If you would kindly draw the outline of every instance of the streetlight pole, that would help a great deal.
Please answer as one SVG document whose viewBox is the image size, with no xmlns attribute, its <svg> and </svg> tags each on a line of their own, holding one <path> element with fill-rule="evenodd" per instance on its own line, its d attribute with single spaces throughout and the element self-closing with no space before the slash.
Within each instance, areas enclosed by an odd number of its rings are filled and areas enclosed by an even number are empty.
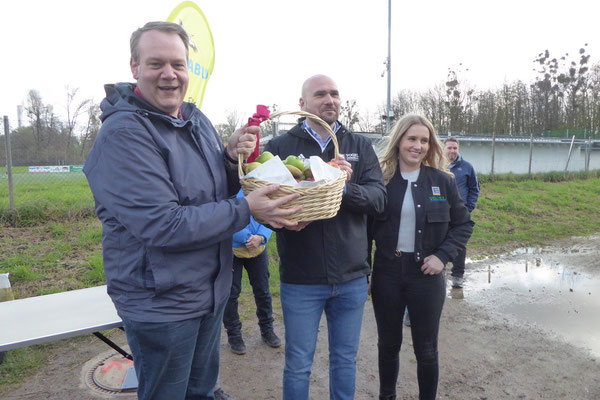
<svg viewBox="0 0 600 400">
<path fill-rule="evenodd" d="M 391 97 L 391 0 L 388 0 L 388 53 L 386 65 L 387 73 L 387 98 L 386 121 L 386 133 L 389 133 L 390 129 L 390 119 Z"/>
</svg>

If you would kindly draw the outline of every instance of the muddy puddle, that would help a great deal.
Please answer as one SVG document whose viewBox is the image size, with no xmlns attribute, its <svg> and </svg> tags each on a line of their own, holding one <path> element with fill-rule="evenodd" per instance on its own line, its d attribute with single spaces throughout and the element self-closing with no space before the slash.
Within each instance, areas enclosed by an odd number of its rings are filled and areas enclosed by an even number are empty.
<svg viewBox="0 0 600 400">
<path fill-rule="evenodd" d="M 600 237 L 580 239 L 585 242 L 562 247 L 532 248 L 519 249 L 497 258 L 469 262 L 467 269 L 466 282 L 464 289 L 448 289 L 449 298 L 471 302 L 484 306 L 513 322 L 532 325 L 587 351 L 596 357 L 600 357 Z"/>
</svg>

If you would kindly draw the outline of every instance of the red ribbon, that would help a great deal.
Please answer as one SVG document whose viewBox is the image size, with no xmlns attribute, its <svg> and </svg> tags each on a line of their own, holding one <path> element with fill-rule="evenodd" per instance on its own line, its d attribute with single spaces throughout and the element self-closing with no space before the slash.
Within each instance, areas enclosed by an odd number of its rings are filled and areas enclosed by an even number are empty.
<svg viewBox="0 0 600 400">
<path fill-rule="evenodd" d="M 261 105 L 257 105 L 257 112 L 251 116 L 248 120 L 247 126 L 258 126 L 269 118 L 270 114 L 268 107 Z M 249 163 L 254 161 L 259 155 L 259 134 L 257 134 L 256 146 L 252 154 L 248 157 L 247 162 Z"/>
</svg>

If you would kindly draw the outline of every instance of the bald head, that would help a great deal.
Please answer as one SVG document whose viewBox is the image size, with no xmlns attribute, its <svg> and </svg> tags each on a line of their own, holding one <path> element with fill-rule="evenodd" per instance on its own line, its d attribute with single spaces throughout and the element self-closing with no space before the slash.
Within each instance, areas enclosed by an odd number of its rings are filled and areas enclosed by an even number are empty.
<svg viewBox="0 0 600 400">
<path fill-rule="evenodd" d="M 339 117 L 341 100 L 337 86 L 333 80 L 327 76 L 323 75 L 316 75 L 307 79 L 302 86 L 302 92 L 300 100 L 300 106 L 302 110 L 318 116 L 332 126 Z"/>
<path fill-rule="evenodd" d="M 315 85 L 317 83 L 327 81 L 334 86 L 337 87 L 337 86 L 333 80 L 329 77 L 325 75 L 319 74 L 318 74 L 309 78 L 303 83 L 301 97 L 305 97 L 307 93 L 307 90 L 310 90 L 311 86 Z"/>
</svg>

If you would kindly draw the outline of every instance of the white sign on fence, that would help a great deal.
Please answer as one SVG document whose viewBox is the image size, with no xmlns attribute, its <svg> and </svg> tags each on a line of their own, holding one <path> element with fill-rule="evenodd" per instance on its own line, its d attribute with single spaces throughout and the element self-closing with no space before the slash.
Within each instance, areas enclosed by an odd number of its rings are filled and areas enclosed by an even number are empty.
<svg viewBox="0 0 600 400">
<path fill-rule="evenodd" d="M 59 173 L 70 172 L 70 167 L 68 166 L 29 166 L 28 168 L 28 172 L 31 173 Z"/>
</svg>

